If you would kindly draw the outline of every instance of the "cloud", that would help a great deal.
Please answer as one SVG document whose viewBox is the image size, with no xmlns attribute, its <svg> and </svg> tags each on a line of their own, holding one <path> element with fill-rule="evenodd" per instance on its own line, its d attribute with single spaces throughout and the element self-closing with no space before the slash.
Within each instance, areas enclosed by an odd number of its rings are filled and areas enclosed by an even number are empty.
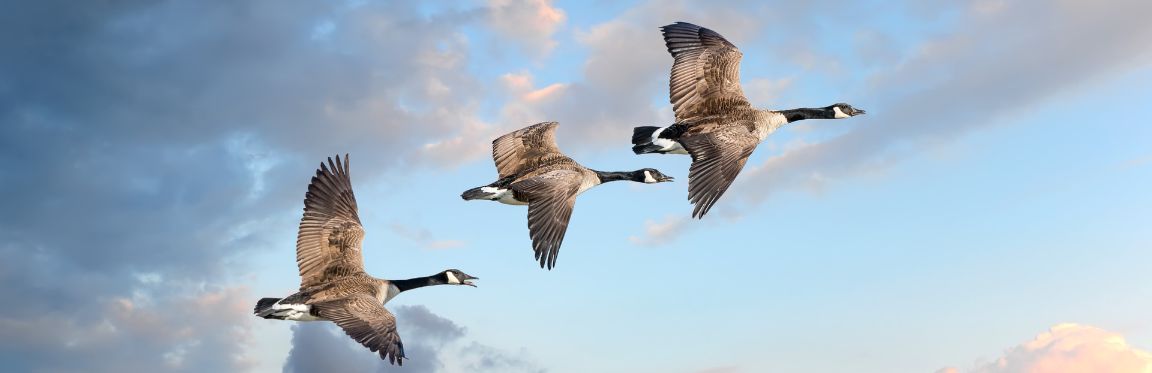
<svg viewBox="0 0 1152 373">
<path fill-rule="evenodd" d="M 674 241 L 681 235 L 693 227 L 691 220 L 683 216 L 677 215 L 667 215 L 662 222 L 658 222 L 651 220 L 646 220 L 643 235 L 639 236 L 630 236 L 629 241 L 636 245 L 649 246 L 661 246 Z"/>
<path fill-rule="evenodd" d="M 78 309 L 63 308 L 32 316 L 14 317 L 0 314 L 0 357 L 5 363 L 5 369 L 13 371 L 72 371 L 105 372 L 146 371 L 154 372 L 215 371 L 242 371 L 254 368 L 257 363 L 245 353 L 254 338 L 248 330 L 251 295 L 245 287 L 195 290 L 195 286 L 173 286 L 169 284 L 144 286 L 131 297 L 101 299 L 92 303 L 92 308 Z"/>
<path fill-rule="evenodd" d="M 968 371 L 975 373 L 1013 373 L 1017 372 L 1042 373 L 1094 373 L 1103 372 L 1126 373 L 1144 373 L 1152 371 L 1152 353 L 1132 346 L 1119 334 L 1091 326 L 1071 323 L 1067 323 L 1054 326 L 1031 341 L 1023 343 L 1008 350 L 994 362 L 979 365 Z M 946 372 L 959 372 L 954 367 L 940 370 Z"/>
<path fill-rule="evenodd" d="M 989 126 L 1010 115 L 1028 110 L 1063 92 L 1069 92 L 1104 78 L 1147 66 L 1152 49 L 1145 41 L 1152 37 L 1152 25 L 1141 21 L 1142 14 L 1152 11 L 1152 4 L 1140 1 L 1117 0 L 1093 5 L 1067 1 L 1044 5 L 1029 1 L 978 4 L 955 25 L 955 33 L 927 42 L 903 62 L 873 76 L 868 88 L 859 97 L 872 97 L 868 116 L 852 119 L 850 132 L 832 139 L 803 146 L 749 167 L 740 176 L 718 209 L 730 209 L 734 206 L 754 207 L 779 190 L 811 185 L 815 176 L 821 186 L 843 178 L 872 173 L 934 144 L 951 141 L 967 133 Z M 1066 45 L 1080 45 L 1076 50 L 1067 49 Z"/>
<path fill-rule="evenodd" d="M 404 342 L 407 358 L 402 367 L 390 365 L 346 336 L 335 324 L 327 322 L 309 322 L 293 325 L 293 347 L 284 365 L 284 372 L 343 371 L 407 372 L 411 373 L 467 371 L 472 372 L 545 372 L 523 351 L 514 354 L 474 341 L 463 344 L 467 336 L 467 329 L 446 318 L 435 314 L 422 305 L 395 307 L 395 312 L 398 322 L 398 329 Z"/>
<path fill-rule="evenodd" d="M 488 0 L 488 25 L 500 35 L 517 43 L 530 55 L 543 56 L 556 47 L 557 43 L 552 37 L 566 20 L 566 15 L 563 10 L 553 6 L 551 0 Z"/>
<path fill-rule="evenodd" d="M 4 362 L 17 370 L 114 371 L 142 370 L 239 371 L 255 368 L 239 356 L 252 341 L 246 337 L 251 299 L 244 300 L 244 320 L 196 307 L 228 289 L 234 289 L 250 270 L 244 258 L 294 237 L 303 190 L 316 165 L 326 156 L 351 152 L 355 184 L 407 165 L 428 163 L 420 149 L 475 120 L 484 84 L 465 68 L 474 54 L 462 30 L 484 22 L 484 12 L 474 9 L 427 12 L 412 2 L 326 3 L 256 0 L 239 4 L 231 1 L 74 3 L 52 0 L 0 4 L 0 40 L 6 55 L 0 62 L 0 193 L 10 196 L 0 217 L 0 256 L 19 259 L 0 261 L 0 297 L 13 300 L 0 309 L 0 334 L 5 334 Z M 450 247 L 458 243 L 432 240 L 428 247 Z M 237 293 L 227 293 L 226 303 L 241 298 Z"/>
</svg>

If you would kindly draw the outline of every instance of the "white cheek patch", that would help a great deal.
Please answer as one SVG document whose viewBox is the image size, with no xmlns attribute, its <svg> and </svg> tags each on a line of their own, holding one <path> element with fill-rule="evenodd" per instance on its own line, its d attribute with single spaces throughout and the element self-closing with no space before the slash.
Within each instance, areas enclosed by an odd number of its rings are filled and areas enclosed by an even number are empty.
<svg viewBox="0 0 1152 373">
<path fill-rule="evenodd" d="M 834 118 L 837 119 L 849 118 L 851 116 L 846 114 L 841 110 L 839 106 L 834 106 L 833 110 L 834 112 Z"/>
<path fill-rule="evenodd" d="M 645 179 L 644 177 L 644 183 L 655 183 L 658 181 L 651 175 L 650 171 L 646 170 L 644 172 Z"/>
<path fill-rule="evenodd" d="M 452 273 L 454 272 L 446 272 L 448 278 L 448 282 L 451 284 L 461 284 L 461 281 Z"/>
</svg>

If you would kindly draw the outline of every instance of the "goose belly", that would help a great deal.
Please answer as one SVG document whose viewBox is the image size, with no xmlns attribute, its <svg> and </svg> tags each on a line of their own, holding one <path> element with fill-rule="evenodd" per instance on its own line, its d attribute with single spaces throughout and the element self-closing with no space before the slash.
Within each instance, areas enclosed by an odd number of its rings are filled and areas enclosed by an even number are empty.
<svg viewBox="0 0 1152 373">
<path fill-rule="evenodd" d="M 495 187 L 483 187 L 480 189 L 484 192 L 492 194 L 491 199 L 498 202 L 511 205 L 526 205 L 528 203 L 515 199 L 514 194 L 510 189 L 499 188 Z"/>
<path fill-rule="evenodd" d="M 299 321 L 319 321 L 323 319 L 312 314 L 311 311 L 312 306 L 305 304 L 285 304 L 277 303 L 271 307 L 273 311 L 271 314 L 274 318 L 280 318 L 284 320 Z"/>
<path fill-rule="evenodd" d="M 687 155 L 689 154 L 678 141 L 659 137 L 660 135 L 667 127 L 656 130 L 652 135 L 651 140 L 651 144 L 662 147 L 659 151 L 660 153 L 669 154 L 682 154 Z"/>
</svg>

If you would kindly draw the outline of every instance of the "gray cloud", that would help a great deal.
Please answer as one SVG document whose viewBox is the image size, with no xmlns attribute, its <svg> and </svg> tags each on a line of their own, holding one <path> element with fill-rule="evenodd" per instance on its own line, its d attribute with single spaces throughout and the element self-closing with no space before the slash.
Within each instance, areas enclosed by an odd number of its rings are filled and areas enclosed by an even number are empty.
<svg viewBox="0 0 1152 373">
<path fill-rule="evenodd" d="M 483 85 L 464 68 L 473 54 L 460 30 L 485 20 L 486 7 L 426 15 L 413 2 L 329 3 L 260 1 L 241 2 L 6 2 L 0 6 L 0 77 L 0 174 L 0 192 L 9 197 L 0 211 L 0 256 L 14 259 L 0 261 L 0 297 L 10 300 L 0 311 L 1 354 L 6 366 L 21 371 L 242 371 L 255 366 L 244 359 L 252 298 L 231 290 L 248 269 L 243 256 L 284 241 L 294 232 L 303 190 L 317 162 L 335 153 L 351 152 L 356 184 L 420 159 L 411 158 L 422 145 L 471 119 L 484 93 Z M 228 298 L 227 311 L 198 305 L 221 296 Z"/>
<path fill-rule="evenodd" d="M 490 346 L 474 341 L 463 344 L 467 336 L 467 330 L 452 321 L 433 313 L 422 305 L 395 307 L 399 331 L 404 342 L 407 358 L 402 367 L 390 365 L 346 336 L 335 324 L 326 322 L 301 323 L 293 327 L 293 347 L 284 365 L 284 373 L 294 373 L 325 371 L 426 372 L 447 372 L 458 371 L 481 372 L 545 372 L 523 353 L 511 354 Z"/>
</svg>

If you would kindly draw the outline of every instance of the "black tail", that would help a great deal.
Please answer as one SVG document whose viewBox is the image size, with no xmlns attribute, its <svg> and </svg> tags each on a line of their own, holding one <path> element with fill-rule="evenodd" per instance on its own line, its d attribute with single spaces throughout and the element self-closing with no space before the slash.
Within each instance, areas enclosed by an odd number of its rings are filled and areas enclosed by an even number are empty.
<svg viewBox="0 0 1152 373">
<path fill-rule="evenodd" d="M 662 127 L 652 126 L 643 126 L 639 127 L 634 127 L 634 132 L 632 138 L 632 144 L 637 146 L 646 145 L 650 144 L 653 133 L 654 133 Z M 638 152 L 637 154 L 642 154 Z"/>
<path fill-rule="evenodd" d="M 461 197 L 465 200 L 486 199 L 484 200 L 491 199 L 492 194 L 481 190 L 482 187 L 477 187 L 468 190 L 462 193 Z"/>
<path fill-rule="evenodd" d="M 268 309 L 277 302 L 281 300 L 281 298 L 261 298 L 257 303 L 254 310 L 254 314 L 259 314 L 263 311 Z"/>
</svg>

